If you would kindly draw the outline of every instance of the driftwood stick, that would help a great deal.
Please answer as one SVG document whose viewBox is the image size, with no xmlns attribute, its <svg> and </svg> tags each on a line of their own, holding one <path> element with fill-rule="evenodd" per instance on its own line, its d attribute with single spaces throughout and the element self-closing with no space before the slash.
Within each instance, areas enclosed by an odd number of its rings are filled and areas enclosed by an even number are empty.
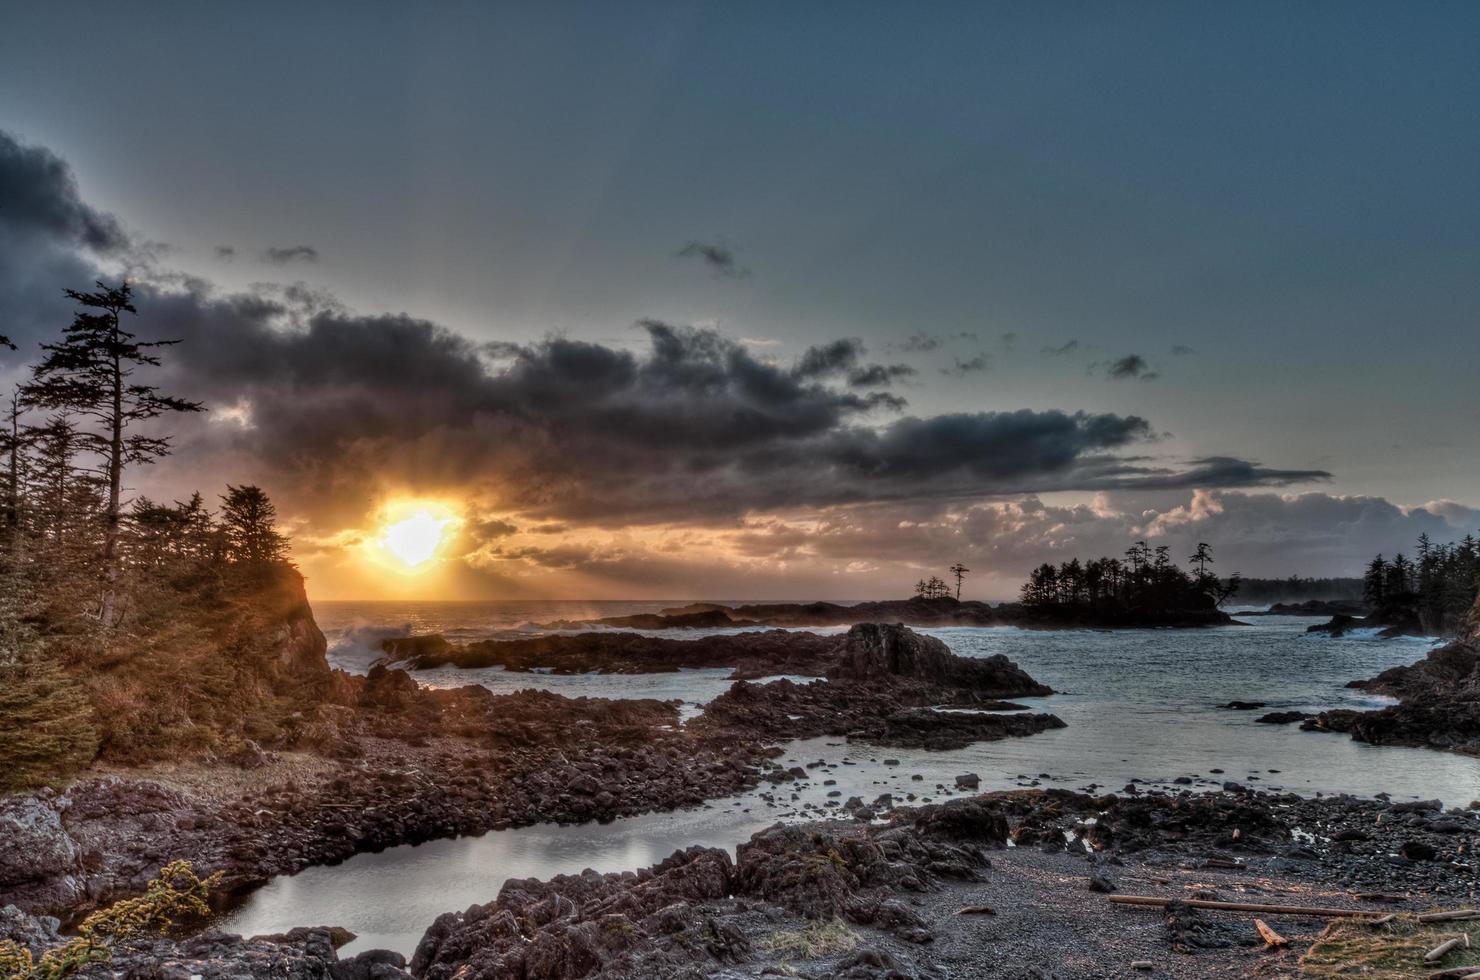
<svg viewBox="0 0 1480 980">
<path fill-rule="evenodd" d="M 1397 913 L 1389 913 L 1372 920 L 1371 925 L 1375 927 L 1385 925 L 1393 921 L 1397 918 Z"/>
<path fill-rule="evenodd" d="M 1107 898 L 1113 904 L 1153 907 L 1164 907 L 1175 902 L 1194 908 L 1235 912 L 1295 915 L 1333 918 L 1342 917 L 1365 918 L 1378 916 L 1377 912 L 1368 910 L 1243 903 L 1190 899 L 1173 899 L 1150 896 L 1112 895 Z"/>
<path fill-rule="evenodd" d="M 1463 945 L 1468 945 L 1467 936 L 1451 938 L 1425 954 L 1424 959 L 1425 963 L 1437 963 L 1452 950 Z"/>
<path fill-rule="evenodd" d="M 1254 918 L 1254 925 L 1268 947 L 1273 948 L 1282 947 L 1288 944 L 1288 940 L 1281 935 L 1259 918 Z"/>
<path fill-rule="evenodd" d="M 1480 967 L 1471 965 L 1431 972 L 1427 976 L 1427 980 L 1480 980 Z"/>
<path fill-rule="evenodd" d="M 957 910 L 956 915 L 990 915 L 994 916 L 997 914 L 995 909 L 989 906 L 981 905 L 974 906 L 965 906 Z"/>
<path fill-rule="evenodd" d="M 1420 914 L 1416 917 L 1419 922 L 1429 923 L 1466 920 L 1480 918 L 1480 909 L 1461 909 Z"/>
</svg>

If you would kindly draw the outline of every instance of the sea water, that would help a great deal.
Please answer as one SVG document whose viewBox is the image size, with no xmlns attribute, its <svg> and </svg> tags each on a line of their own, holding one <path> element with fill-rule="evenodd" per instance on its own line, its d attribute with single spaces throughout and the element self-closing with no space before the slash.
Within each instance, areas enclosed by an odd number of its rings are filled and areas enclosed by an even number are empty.
<svg viewBox="0 0 1480 980">
<path fill-rule="evenodd" d="M 304 925 L 341 925 L 360 935 L 349 951 L 380 946 L 408 953 L 437 914 L 492 900 L 507 879 L 640 868 L 693 844 L 730 848 L 777 821 L 815 819 L 854 795 L 868 802 L 887 792 L 898 802 L 940 801 L 956 794 L 954 776 L 975 772 L 984 791 L 1032 785 L 1117 792 L 1135 780 L 1149 788 L 1191 775 L 1203 789 L 1234 779 L 1253 787 L 1303 793 L 1391 794 L 1395 799 L 1438 798 L 1458 806 L 1480 797 L 1480 760 L 1427 750 L 1372 747 L 1344 737 L 1255 722 L 1264 711 L 1379 707 L 1388 700 L 1345 687 L 1346 682 L 1422 658 L 1433 641 L 1417 639 L 1377 640 L 1370 630 L 1338 638 L 1304 633 L 1316 618 L 1250 617 L 1247 625 L 1194 630 L 1029 631 L 1012 628 L 924 629 L 964 656 L 1006 655 L 1060 694 L 1016 700 L 1063 718 L 1066 728 L 944 752 L 883 748 L 823 738 L 787 742 L 786 766 L 826 762 L 805 785 L 767 786 L 687 810 L 571 827 L 540 825 L 386 850 L 272 880 L 224 919 L 222 927 L 249 935 Z M 542 621 L 656 611 L 669 603 L 334 603 L 315 606 L 336 666 L 362 672 L 379 656 L 378 639 L 407 632 L 441 632 L 459 641 L 521 634 Z M 645 675 L 564 675 L 444 668 L 415 674 L 420 682 L 440 686 L 475 682 L 500 692 L 536 687 L 570 696 L 678 698 L 689 716 L 729 685 L 723 669 Z M 1222 706 L 1233 700 L 1265 702 L 1257 711 L 1233 711 Z M 712 631 L 671 631 L 668 636 L 693 639 Z"/>
</svg>

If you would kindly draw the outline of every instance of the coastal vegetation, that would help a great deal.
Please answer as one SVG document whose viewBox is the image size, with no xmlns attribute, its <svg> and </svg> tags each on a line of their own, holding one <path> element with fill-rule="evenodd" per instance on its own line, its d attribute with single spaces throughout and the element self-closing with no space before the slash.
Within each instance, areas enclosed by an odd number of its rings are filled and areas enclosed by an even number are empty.
<svg viewBox="0 0 1480 980">
<path fill-rule="evenodd" d="M 218 873 L 201 879 L 188 861 L 177 861 L 166 865 L 138 896 L 121 900 L 86 917 L 78 927 L 76 936 L 44 951 L 38 959 L 29 948 L 11 939 L 0 939 L 0 977 L 4 980 L 62 980 L 95 964 L 106 963 L 112 958 L 114 947 L 134 939 L 165 932 L 180 918 L 206 916 L 211 912 L 208 900 L 211 891 L 223 877 Z"/>
<path fill-rule="evenodd" d="M 1363 598 L 1372 610 L 1372 619 L 1385 626 L 1411 629 L 1429 635 L 1451 636 L 1455 633 L 1480 592 L 1480 544 L 1472 534 L 1453 544 L 1433 543 L 1426 533 L 1417 540 L 1414 558 L 1410 559 L 1400 552 L 1390 560 L 1379 554 L 1368 564 L 1363 577 Z"/>
<path fill-rule="evenodd" d="M 31 375 L 12 391 L 0 444 L 0 711 L 8 721 L 0 730 L 0 789 L 55 782 L 99 756 L 135 762 L 183 751 L 231 750 L 233 743 L 272 727 L 288 710 L 262 681 L 260 626 L 303 602 L 301 580 L 286 562 L 287 542 L 276 526 L 273 504 L 258 486 L 228 486 L 214 514 L 200 492 L 173 503 L 124 498 L 126 473 L 168 455 L 171 443 L 161 419 L 175 413 L 200 411 L 201 405 L 162 393 L 137 372 L 162 365 L 160 352 L 172 342 L 139 339 L 125 320 L 137 314 L 128 285 L 99 285 L 96 292 L 68 291 L 79 310 L 57 342 L 45 344 Z"/>
<path fill-rule="evenodd" d="M 1188 560 L 1191 573 L 1175 565 L 1168 546 L 1151 547 L 1144 541 L 1138 541 L 1127 550 L 1124 559 L 1106 557 L 1082 562 L 1076 557 L 1056 566 L 1046 563 L 1034 569 L 1020 591 L 1022 604 L 1032 610 L 1079 610 L 1113 612 L 1173 613 L 1214 609 L 1238 592 L 1242 578 L 1236 574 L 1222 581 L 1209 568 L 1214 562 L 1211 546 L 1200 542 Z"/>
</svg>

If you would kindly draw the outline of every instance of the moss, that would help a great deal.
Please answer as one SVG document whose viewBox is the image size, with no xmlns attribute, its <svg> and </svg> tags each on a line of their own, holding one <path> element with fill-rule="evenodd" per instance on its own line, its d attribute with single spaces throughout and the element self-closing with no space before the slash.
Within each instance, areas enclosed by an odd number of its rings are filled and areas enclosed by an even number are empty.
<svg viewBox="0 0 1480 980">
<path fill-rule="evenodd" d="M 776 932 L 764 938 L 761 943 L 763 949 L 772 955 L 787 956 L 807 959 L 834 955 L 852 950 L 860 942 L 857 934 L 838 918 L 825 922 L 814 922 L 800 930 Z"/>
<path fill-rule="evenodd" d="M 1350 919 L 1340 920 L 1327 927 L 1300 961 L 1302 975 L 1317 977 L 1359 976 L 1367 980 L 1403 980 L 1438 970 L 1470 965 L 1480 971 L 1480 920 L 1427 924 L 1419 923 L 1413 916 L 1402 916 L 1382 926 Z M 1471 947 L 1453 950 L 1437 964 L 1425 964 L 1423 955 L 1449 939 L 1468 935 Z"/>
</svg>

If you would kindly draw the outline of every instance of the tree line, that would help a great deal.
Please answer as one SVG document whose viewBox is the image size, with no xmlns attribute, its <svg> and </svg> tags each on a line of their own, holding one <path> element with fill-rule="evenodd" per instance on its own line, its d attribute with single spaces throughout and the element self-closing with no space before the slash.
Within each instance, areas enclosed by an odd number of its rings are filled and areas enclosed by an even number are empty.
<svg viewBox="0 0 1480 980">
<path fill-rule="evenodd" d="M 1034 569 L 1020 591 L 1020 602 L 1031 608 L 1075 608 L 1104 611 L 1182 611 L 1215 608 L 1237 592 L 1242 578 L 1236 574 L 1224 581 L 1211 571 L 1214 560 L 1211 546 L 1201 542 L 1187 560 L 1190 571 L 1182 569 L 1172 559 L 1169 546 L 1150 547 L 1145 541 L 1135 541 L 1122 558 L 1104 557 L 1082 562 L 1076 557 L 1056 566 L 1047 562 Z"/>
<path fill-rule="evenodd" d="M 1474 603 L 1480 587 L 1480 544 L 1472 534 L 1453 544 L 1435 544 L 1425 532 L 1419 536 L 1412 560 L 1400 552 L 1390 560 L 1379 554 L 1368 564 L 1363 577 L 1363 597 L 1378 620 L 1393 625 L 1416 625 L 1425 633 L 1440 635 L 1451 634 Z"/>
<path fill-rule="evenodd" d="M 40 357 L 7 399 L 0 444 L 3 526 L 0 530 L 0 562 L 11 579 L 71 584 L 92 595 L 88 615 L 105 627 L 118 623 L 131 576 L 188 568 L 259 567 L 287 560 L 287 540 L 276 527 L 276 511 L 264 491 L 253 485 L 228 486 L 214 514 L 200 493 L 166 505 L 141 496 L 127 501 L 126 473 L 169 455 L 172 441 L 155 419 L 205 410 L 203 404 L 164 393 L 138 375 L 141 370 L 161 366 L 161 351 L 177 341 L 139 339 L 125 318 L 137 315 L 129 283 L 114 287 L 99 283 L 96 292 L 66 291 L 79 308 L 57 341 L 41 344 Z"/>
<path fill-rule="evenodd" d="M 231 610 L 280 585 L 289 550 L 270 498 L 254 485 L 228 485 L 214 509 L 200 492 L 170 503 L 130 495 L 128 476 L 172 452 L 167 419 L 205 410 L 202 404 L 163 392 L 147 378 L 175 341 L 141 339 L 131 328 L 137 312 L 129 283 L 65 293 L 77 306 L 72 320 L 54 341 L 43 343 L 30 369 L 0 403 L 0 719 L 0 790 L 44 782 L 86 764 L 102 749 L 120 758 L 184 741 L 210 739 L 221 724 L 209 716 L 210 698 L 231 690 L 236 664 L 208 662 L 219 623 L 230 621 Z M 0 335 L 0 346 L 17 349 Z"/>
</svg>

